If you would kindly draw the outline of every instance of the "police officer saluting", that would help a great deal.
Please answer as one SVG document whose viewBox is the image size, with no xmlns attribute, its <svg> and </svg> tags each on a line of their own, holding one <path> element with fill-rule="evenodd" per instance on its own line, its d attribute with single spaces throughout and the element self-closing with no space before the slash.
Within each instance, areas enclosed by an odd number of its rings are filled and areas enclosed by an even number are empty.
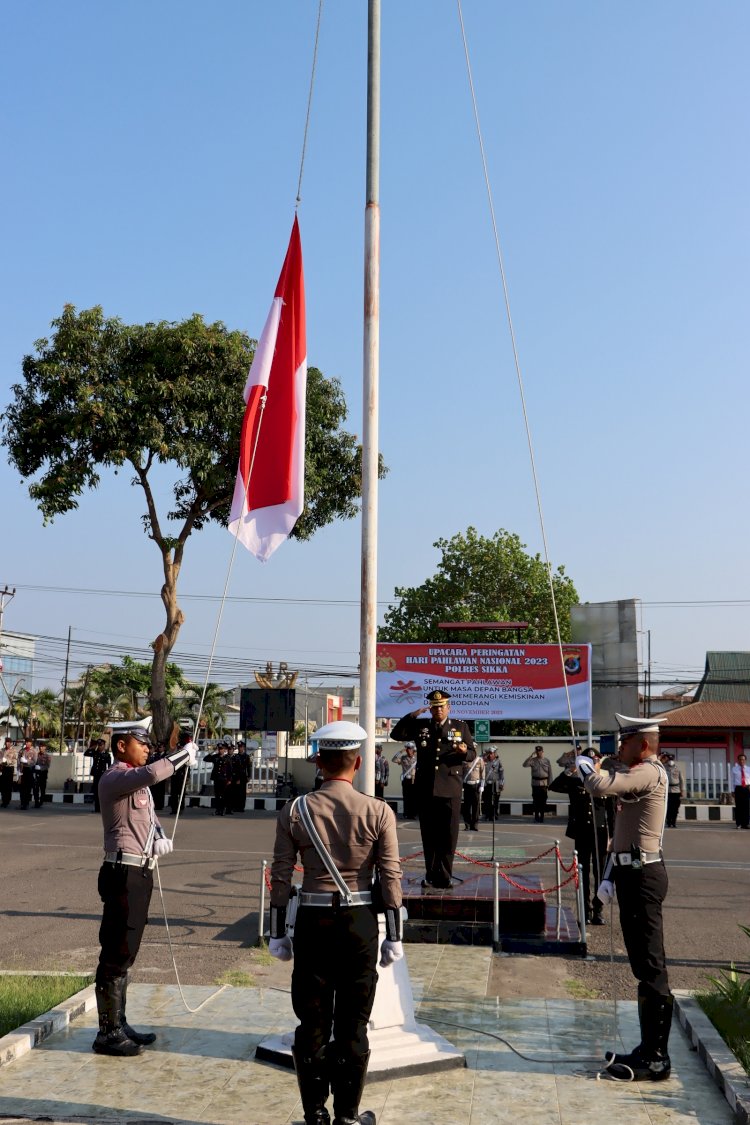
<svg viewBox="0 0 750 1125">
<path fill-rule="evenodd" d="M 473 762 L 476 756 L 473 738 L 466 722 L 449 718 L 450 694 L 436 689 L 427 696 L 427 705 L 402 717 L 390 732 L 390 737 L 397 741 L 414 740 L 417 748 L 416 790 L 426 873 L 422 886 L 450 889 L 454 855 L 458 838 L 464 765 Z M 419 717 L 429 708 L 431 715 L 429 721 Z"/>
<path fill-rule="evenodd" d="M 325 1105 L 329 1090 L 333 1093 L 334 1125 L 375 1125 L 375 1115 L 369 1111 L 358 1113 L 369 1057 L 367 1026 L 374 1000 L 377 980 L 378 918 L 372 890 L 373 871 L 378 870 L 387 935 L 380 948 L 382 968 L 401 958 L 401 876 L 395 815 L 384 801 L 357 792 L 352 783 L 361 764 L 360 747 L 368 735 L 355 723 L 338 721 L 320 728 L 313 736 L 324 781 L 318 790 L 285 805 L 279 814 L 271 875 L 271 922 L 269 952 L 281 961 L 296 958 L 292 978 L 292 1005 L 300 1022 L 295 1032 L 293 1054 L 306 1125 L 329 1125 L 331 1119 Z M 294 931 L 294 947 L 285 927 L 294 863 L 299 853 L 305 869 Z"/>
<path fill-rule="evenodd" d="M 613 880 L 618 902 L 622 932 L 631 968 L 638 982 L 638 1008 L 642 1042 L 629 1054 L 609 1054 L 607 1070 L 619 1080 L 665 1080 L 672 1070 L 667 1048 L 674 1002 L 669 987 L 663 941 L 662 905 L 669 885 L 661 851 L 668 792 L 668 776 L 658 758 L 659 742 L 658 724 L 653 720 L 615 715 L 620 729 L 619 760 L 627 769 L 607 774 L 599 773 L 599 762 L 582 755 L 576 758 L 576 768 L 587 791 L 599 797 L 614 796 L 619 800 L 611 850 L 598 895 L 611 902 Z"/>
<path fill-rule="evenodd" d="M 131 1056 L 141 1053 L 142 1047 L 155 1041 L 155 1034 L 139 1034 L 126 1021 L 127 972 L 136 959 L 146 922 L 153 886 L 153 871 L 157 858 L 173 850 L 172 841 L 166 837 L 155 815 L 150 787 L 196 761 L 195 746 L 192 742 L 147 765 L 151 741 L 143 728 L 135 727 L 113 733 L 112 746 L 115 762 L 99 780 L 99 796 L 104 833 L 105 858 L 98 877 L 98 890 L 104 906 L 99 935 L 101 950 L 96 975 L 96 997 L 99 1020 L 99 1031 L 92 1046 L 96 1053 L 115 1056 Z"/>
</svg>

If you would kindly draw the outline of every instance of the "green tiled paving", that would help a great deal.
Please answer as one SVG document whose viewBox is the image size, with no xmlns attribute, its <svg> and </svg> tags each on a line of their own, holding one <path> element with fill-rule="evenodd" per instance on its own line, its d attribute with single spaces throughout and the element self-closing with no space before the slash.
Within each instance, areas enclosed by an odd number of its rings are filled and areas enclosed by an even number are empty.
<svg viewBox="0 0 750 1125">
<path fill-rule="evenodd" d="M 485 995 L 492 952 L 439 946 L 408 946 L 407 953 L 419 1018 L 458 1046 L 466 1056 L 468 1068 L 367 1085 L 361 1107 L 375 1110 L 379 1125 L 399 1125 L 418 1111 L 418 1121 L 436 1125 L 515 1125 L 530 1118 L 534 1125 L 593 1125 L 624 1118 L 631 1125 L 732 1125 L 733 1115 L 675 1022 L 670 1043 L 674 1077 L 668 1083 L 641 1085 L 596 1081 L 596 1063 L 575 1061 L 577 1056 L 600 1055 L 612 1046 L 614 1015 L 611 1003 L 569 1000 L 496 1000 Z M 194 1015 L 186 1011 L 174 986 L 130 985 L 128 1017 L 135 1026 L 155 1028 L 158 1044 L 134 1059 L 116 1060 L 95 1056 L 90 1049 L 96 1020 L 91 1013 L 14 1063 L 0 1068 L 0 1115 L 56 1119 L 87 1118 L 93 1123 L 135 1121 L 213 1125 L 282 1125 L 302 1119 L 293 1073 L 254 1061 L 256 1043 L 268 1034 L 291 1029 L 295 1023 L 288 994 L 277 990 L 225 989 Z M 637 1041 L 636 1003 L 620 1003 L 617 1010 L 620 1050 Z M 207 987 L 185 988 L 186 1001 L 193 1008 L 216 990 Z M 495 1036 L 509 1040 L 527 1059 L 518 1056 Z"/>
</svg>

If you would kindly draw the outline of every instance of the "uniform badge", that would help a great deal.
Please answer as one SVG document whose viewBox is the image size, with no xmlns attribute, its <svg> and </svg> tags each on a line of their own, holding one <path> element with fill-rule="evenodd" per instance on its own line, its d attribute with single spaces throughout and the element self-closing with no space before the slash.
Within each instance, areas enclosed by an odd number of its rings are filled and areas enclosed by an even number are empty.
<svg viewBox="0 0 750 1125">
<path fill-rule="evenodd" d="M 632 866 L 632 869 L 637 870 L 642 867 L 642 863 L 640 859 L 633 859 L 631 866 Z"/>
</svg>

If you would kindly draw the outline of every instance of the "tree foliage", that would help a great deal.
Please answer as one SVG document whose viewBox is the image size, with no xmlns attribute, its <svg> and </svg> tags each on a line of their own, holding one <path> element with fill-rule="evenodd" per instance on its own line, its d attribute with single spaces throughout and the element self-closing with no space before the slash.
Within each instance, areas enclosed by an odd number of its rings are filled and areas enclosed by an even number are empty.
<svg viewBox="0 0 750 1125">
<path fill-rule="evenodd" d="M 419 586 L 395 588 L 398 604 L 386 612 L 384 625 L 379 631 L 379 640 L 394 642 L 437 642 L 445 640 L 445 633 L 437 628 L 440 622 L 527 621 L 529 626 L 523 635 L 524 643 L 556 643 L 556 637 L 547 568 L 539 554 L 529 555 L 518 536 L 501 529 L 488 538 L 469 527 L 465 533 L 457 533 L 450 539 L 439 539 L 434 545 L 442 554 L 436 573 Z M 561 566 L 552 575 L 562 640 L 568 640 L 570 633 L 570 608 L 579 601 L 575 586 Z M 461 631 L 461 640 L 470 643 L 504 640 L 499 634 L 490 636 L 485 632 Z"/>
<path fill-rule="evenodd" d="M 83 492 L 99 485 L 103 471 L 130 468 L 145 497 L 144 529 L 161 553 L 164 575 L 161 593 L 167 624 L 155 640 L 150 689 L 157 737 L 166 739 L 170 726 L 164 669 L 183 620 L 176 593 L 185 544 L 191 534 L 212 520 L 226 525 L 237 469 L 244 386 L 256 343 L 246 335 L 195 315 L 184 321 L 127 325 L 117 318 L 106 318 L 100 306 L 78 312 L 69 304 L 52 324 L 52 336 L 36 341 L 35 352 L 23 359 L 23 381 L 12 388 L 13 400 L 5 411 L 2 435 L 11 462 L 30 483 L 29 491 L 46 521 L 75 509 Z M 304 540 L 333 520 L 355 516 L 361 489 L 361 451 L 355 436 L 341 428 L 348 412 L 340 384 L 313 367 L 308 370 L 305 510 L 291 535 Z M 161 465 L 174 469 L 172 510 L 159 513 L 153 481 Z"/>
</svg>

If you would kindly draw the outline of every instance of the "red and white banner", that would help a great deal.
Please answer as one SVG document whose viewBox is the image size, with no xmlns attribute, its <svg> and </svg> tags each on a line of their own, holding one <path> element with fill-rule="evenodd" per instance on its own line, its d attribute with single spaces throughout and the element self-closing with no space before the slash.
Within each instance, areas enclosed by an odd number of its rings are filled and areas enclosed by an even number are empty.
<svg viewBox="0 0 750 1125">
<path fill-rule="evenodd" d="M 239 463 L 228 528 L 256 558 L 265 562 L 291 532 L 304 507 L 305 415 L 307 372 L 304 283 L 299 226 L 295 217 L 289 245 L 269 315 L 257 346 L 244 392 L 246 406 L 242 426 Z"/>
<path fill-rule="evenodd" d="M 437 688 L 451 695 L 451 712 L 456 718 L 525 719 L 565 719 L 569 718 L 568 695 L 574 721 L 588 721 L 591 717 L 591 645 L 563 645 L 564 671 L 558 646 L 538 644 L 398 644 L 382 643 L 377 646 L 376 716 L 384 718 L 396 718 L 425 705 L 425 696 Z"/>
</svg>

